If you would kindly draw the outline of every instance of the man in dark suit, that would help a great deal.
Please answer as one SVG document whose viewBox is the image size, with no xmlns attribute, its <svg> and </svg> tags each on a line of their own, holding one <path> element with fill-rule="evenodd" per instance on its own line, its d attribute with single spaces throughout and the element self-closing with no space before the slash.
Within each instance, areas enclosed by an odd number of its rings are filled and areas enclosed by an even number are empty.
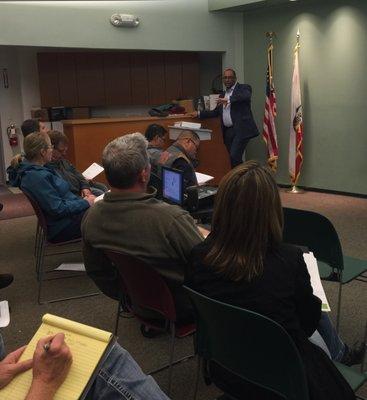
<svg viewBox="0 0 367 400">
<path fill-rule="evenodd" d="M 202 111 L 198 113 L 199 118 L 208 118 L 220 116 L 222 125 L 223 139 L 229 154 L 232 168 L 242 163 L 242 156 L 247 144 L 251 138 L 258 136 L 259 132 L 254 120 L 251 109 L 251 99 L 252 89 L 250 85 L 238 83 L 235 71 L 229 68 L 224 70 L 223 75 L 223 82 L 226 89 L 219 99 L 216 108 L 211 111 Z M 198 115 L 194 112 L 193 116 Z"/>
</svg>

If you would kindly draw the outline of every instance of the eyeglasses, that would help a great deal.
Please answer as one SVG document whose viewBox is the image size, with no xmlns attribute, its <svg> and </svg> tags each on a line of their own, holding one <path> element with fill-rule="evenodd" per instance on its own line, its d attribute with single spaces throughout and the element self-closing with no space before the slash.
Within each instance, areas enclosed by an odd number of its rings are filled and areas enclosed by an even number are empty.
<svg viewBox="0 0 367 400">
<path fill-rule="evenodd" d="M 197 152 L 199 148 L 199 144 L 197 144 L 193 139 L 189 138 L 189 141 L 192 142 L 196 149 Z"/>
</svg>

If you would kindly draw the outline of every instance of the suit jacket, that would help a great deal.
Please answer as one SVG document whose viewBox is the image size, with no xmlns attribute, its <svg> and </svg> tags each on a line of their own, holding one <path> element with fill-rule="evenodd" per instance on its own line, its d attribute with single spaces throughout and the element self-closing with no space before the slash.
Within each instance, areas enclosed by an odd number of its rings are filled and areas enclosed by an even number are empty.
<svg viewBox="0 0 367 400">
<path fill-rule="evenodd" d="M 251 101 L 252 89 L 250 85 L 237 83 L 231 97 L 230 95 L 231 111 L 231 117 L 233 124 L 233 128 L 236 135 L 249 139 L 258 136 L 259 132 L 253 117 L 251 109 Z M 220 116 L 221 118 L 222 130 L 224 133 L 225 129 L 222 116 L 223 110 L 223 105 L 218 105 L 213 111 L 204 111 L 200 112 L 200 118 L 208 118 Z M 224 94 L 219 97 L 224 97 Z"/>
<path fill-rule="evenodd" d="M 248 309 L 269 317 L 284 327 L 293 339 L 298 349 L 304 365 L 308 383 L 311 400 L 324 400 L 328 399 L 351 400 L 355 398 L 352 390 L 333 364 L 322 350 L 307 339 L 316 330 L 321 314 L 321 302 L 313 293 L 308 272 L 300 249 L 290 245 L 282 244 L 273 249 L 268 251 L 264 261 L 264 269 L 263 274 L 250 282 L 242 281 L 234 282 L 214 272 L 213 268 L 203 264 L 203 258 L 210 248 L 210 234 L 205 241 L 194 248 L 191 254 L 191 268 L 188 285 L 207 296 L 223 302 Z M 236 391 L 239 398 L 246 393 L 246 399 L 267 400 L 279 399 L 278 396 L 271 395 L 249 385 L 242 385 L 217 366 L 213 366 L 213 372 L 222 377 L 224 387 L 227 384 Z"/>
</svg>

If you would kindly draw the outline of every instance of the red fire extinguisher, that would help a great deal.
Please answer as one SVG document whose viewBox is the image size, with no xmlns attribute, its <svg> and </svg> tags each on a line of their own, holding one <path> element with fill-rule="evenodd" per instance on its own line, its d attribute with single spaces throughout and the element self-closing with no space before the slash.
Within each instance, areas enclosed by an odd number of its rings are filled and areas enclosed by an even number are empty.
<svg viewBox="0 0 367 400">
<path fill-rule="evenodd" d="M 17 129 L 14 123 L 10 123 L 10 124 L 7 129 L 8 139 L 9 137 L 9 142 L 10 146 L 15 147 L 13 146 L 18 146 L 18 140 Z"/>
</svg>

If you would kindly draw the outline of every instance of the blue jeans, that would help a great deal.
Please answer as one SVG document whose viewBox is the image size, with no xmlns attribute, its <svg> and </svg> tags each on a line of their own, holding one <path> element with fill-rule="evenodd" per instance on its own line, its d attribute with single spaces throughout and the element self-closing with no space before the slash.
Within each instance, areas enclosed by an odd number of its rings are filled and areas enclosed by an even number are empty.
<svg viewBox="0 0 367 400">
<path fill-rule="evenodd" d="M 97 399 L 106 400 L 170 400 L 163 392 L 152 377 L 145 375 L 141 369 L 129 353 L 116 343 L 111 352 L 104 363 L 92 387 L 88 393 L 86 400 L 95 400 Z"/>
<path fill-rule="evenodd" d="M 320 321 L 317 329 L 324 341 L 330 353 L 332 360 L 336 361 L 340 361 L 344 354 L 345 349 L 345 345 L 338 335 L 327 313 L 322 312 Z"/>
</svg>

